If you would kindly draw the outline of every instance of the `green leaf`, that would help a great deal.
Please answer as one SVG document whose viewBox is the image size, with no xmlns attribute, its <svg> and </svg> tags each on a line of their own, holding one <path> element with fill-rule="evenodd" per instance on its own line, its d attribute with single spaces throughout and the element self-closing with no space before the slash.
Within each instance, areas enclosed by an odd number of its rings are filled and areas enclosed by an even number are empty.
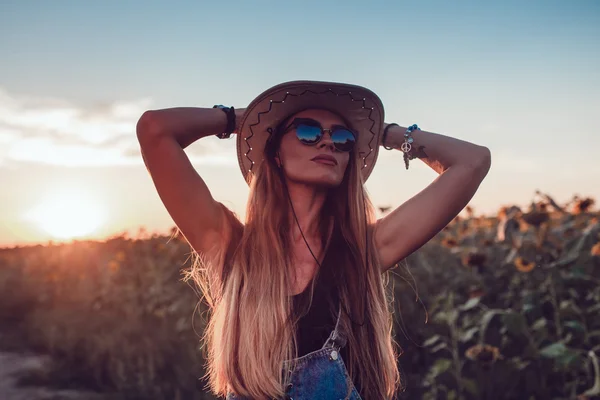
<svg viewBox="0 0 600 400">
<path fill-rule="evenodd" d="M 433 320 L 434 322 L 442 324 L 447 323 L 448 319 L 448 313 L 445 311 L 439 311 L 433 316 Z"/>
<path fill-rule="evenodd" d="M 564 326 L 572 328 L 579 332 L 584 333 L 585 332 L 585 328 L 583 326 L 579 321 L 573 321 L 568 321 L 564 323 Z"/>
<path fill-rule="evenodd" d="M 563 355 L 564 355 L 567 350 L 567 348 L 563 343 L 557 342 L 559 343 L 554 343 L 540 350 L 540 355 L 547 358 L 553 358 L 551 359 L 557 358 Z"/>
<path fill-rule="evenodd" d="M 571 314 L 582 315 L 583 313 L 581 309 L 571 300 L 562 300 L 559 307 L 561 311 L 561 314 Z"/>
<path fill-rule="evenodd" d="M 459 307 L 460 310 L 465 311 L 469 310 L 475 307 L 479 304 L 480 300 L 480 297 L 476 297 L 469 299 L 467 302 Z"/>
<path fill-rule="evenodd" d="M 476 327 L 471 328 L 464 332 L 459 338 L 460 341 L 462 342 L 466 342 L 470 341 L 479 330 L 479 327 L 476 326 Z"/>
<path fill-rule="evenodd" d="M 512 312 L 508 312 L 502 315 L 502 320 L 508 331 L 508 332 L 516 335 L 520 335 L 527 331 L 527 324 L 525 319 L 523 315 L 518 313 Z"/>
<path fill-rule="evenodd" d="M 516 357 L 511 360 L 516 369 L 521 370 L 522 370 L 528 366 L 531 362 L 532 361 L 527 360 L 523 360 L 517 357 Z"/>
<path fill-rule="evenodd" d="M 543 328 L 547 327 L 547 320 L 544 318 L 540 318 L 534 322 L 531 328 L 534 330 L 539 330 Z"/>
<path fill-rule="evenodd" d="M 475 380 L 464 378 L 462 378 L 462 382 L 463 386 L 466 390 L 477 398 L 478 396 L 479 398 L 479 388 L 477 383 Z"/>
<path fill-rule="evenodd" d="M 435 362 L 430 369 L 429 373 L 434 379 L 439 375 L 445 372 L 452 367 L 452 360 L 444 358 L 442 358 L 435 361 Z"/>
<path fill-rule="evenodd" d="M 585 310 L 586 314 L 593 314 L 599 312 L 600 312 L 600 303 L 598 303 L 592 306 Z"/>
<path fill-rule="evenodd" d="M 523 312 L 528 313 L 526 312 L 532 311 L 535 307 L 535 305 L 530 303 L 525 303 L 522 308 Z"/>
<path fill-rule="evenodd" d="M 497 309 L 494 309 L 486 311 L 481 319 L 480 326 L 480 342 L 484 344 L 485 338 L 485 333 L 489 324 L 493 318 L 497 315 L 503 314 L 506 311 Z"/>
<path fill-rule="evenodd" d="M 558 366 L 564 369 L 567 369 L 576 364 L 579 363 L 580 359 L 580 355 L 576 352 L 570 349 L 563 356 L 558 358 Z"/>
<path fill-rule="evenodd" d="M 449 348 L 447 344 L 443 342 L 442 342 L 431 348 L 430 353 L 434 353 L 438 351 L 443 349 L 447 349 Z"/>
<path fill-rule="evenodd" d="M 556 366 L 562 369 L 567 369 L 576 363 L 580 361 L 580 357 L 578 353 L 572 349 L 569 348 L 562 343 L 555 343 L 542 349 L 539 353 L 544 357 L 549 358 L 554 360 Z"/>
<path fill-rule="evenodd" d="M 600 330 L 595 330 L 593 331 L 588 333 L 588 339 L 593 338 L 591 337 L 599 336 L 600 338 Z"/>
<path fill-rule="evenodd" d="M 458 317 L 458 311 L 455 309 L 451 309 L 447 314 L 447 321 L 449 325 L 450 325 L 454 324 Z"/>
<path fill-rule="evenodd" d="M 433 335 L 433 336 L 426 340 L 423 344 L 424 347 L 430 346 L 436 343 L 443 338 L 439 335 Z"/>
</svg>

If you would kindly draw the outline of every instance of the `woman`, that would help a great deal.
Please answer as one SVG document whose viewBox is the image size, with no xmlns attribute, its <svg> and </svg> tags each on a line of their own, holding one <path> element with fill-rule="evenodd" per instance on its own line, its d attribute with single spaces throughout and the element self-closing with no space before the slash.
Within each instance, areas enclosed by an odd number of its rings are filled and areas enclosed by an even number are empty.
<svg viewBox="0 0 600 400">
<path fill-rule="evenodd" d="M 487 148 L 420 129 L 415 125 L 408 128 L 384 123 L 383 103 L 372 91 L 359 86 L 329 82 L 297 81 L 280 84 L 260 94 L 246 109 L 218 106 L 210 108 L 177 108 L 144 112 L 138 123 L 137 134 L 147 168 L 166 208 L 198 257 L 190 274 L 201 287 L 213 314 L 204 334 L 207 342 L 207 373 L 212 393 L 232 399 L 263 399 L 282 398 L 307 399 L 391 399 L 402 385 L 396 361 L 399 353 L 391 335 L 392 321 L 386 298 L 383 273 L 423 245 L 452 220 L 470 200 L 490 168 L 490 153 Z M 245 224 L 222 204 L 216 201 L 182 150 L 201 137 L 216 135 L 225 138 L 236 132 L 238 161 L 250 188 Z M 406 168 L 410 159 L 419 158 L 440 175 L 433 183 L 379 221 L 363 186 L 376 162 L 379 146 L 404 152 Z M 389 173 L 391 186 L 399 184 L 401 167 Z"/>
</svg>

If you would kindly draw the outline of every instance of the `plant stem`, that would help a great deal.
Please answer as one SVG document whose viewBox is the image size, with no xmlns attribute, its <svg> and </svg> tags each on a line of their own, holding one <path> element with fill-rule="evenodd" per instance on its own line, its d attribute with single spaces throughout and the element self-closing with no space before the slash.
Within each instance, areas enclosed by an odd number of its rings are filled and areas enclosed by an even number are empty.
<svg viewBox="0 0 600 400">
<path fill-rule="evenodd" d="M 560 319 L 559 311 L 559 307 L 557 299 L 557 295 L 554 286 L 552 274 L 549 274 L 549 288 L 553 305 L 554 311 L 554 320 L 559 340 L 563 338 L 563 332 Z"/>
<path fill-rule="evenodd" d="M 452 350 L 453 362 L 455 366 L 455 374 L 457 382 L 459 394 L 459 398 L 463 399 L 463 394 L 462 369 L 460 360 L 458 340 L 458 335 L 456 323 L 458 319 L 458 314 L 457 317 L 453 319 L 449 325 L 450 329 L 451 338 L 452 344 Z M 452 292 L 449 297 L 450 301 L 450 306 L 453 311 L 454 308 L 454 297 Z"/>
</svg>

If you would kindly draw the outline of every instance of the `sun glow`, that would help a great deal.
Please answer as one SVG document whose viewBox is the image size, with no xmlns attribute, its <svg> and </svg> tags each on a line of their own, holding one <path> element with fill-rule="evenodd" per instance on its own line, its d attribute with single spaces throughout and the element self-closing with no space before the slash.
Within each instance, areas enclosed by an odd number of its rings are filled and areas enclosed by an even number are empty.
<svg viewBox="0 0 600 400">
<path fill-rule="evenodd" d="M 67 239 L 80 238 L 92 234 L 101 226 L 105 219 L 105 214 L 103 208 L 99 205 L 95 199 L 79 190 L 70 190 L 58 193 L 54 193 L 46 198 L 26 214 L 25 218 L 34 222 L 37 226 L 51 235 L 56 239 Z"/>
</svg>

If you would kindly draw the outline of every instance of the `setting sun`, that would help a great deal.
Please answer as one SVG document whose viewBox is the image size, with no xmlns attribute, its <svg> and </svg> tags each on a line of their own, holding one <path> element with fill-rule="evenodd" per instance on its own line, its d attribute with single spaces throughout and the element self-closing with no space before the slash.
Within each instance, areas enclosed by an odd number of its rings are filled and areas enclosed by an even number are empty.
<svg viewBox="0 0 600 400">
<path fill-rule="evenodd" d="M 34 222 L 37 226 L 57 239 L 70 239 L 80 237 L 94 233 L 101 225 L 104 221 L 105 215 L 101 206 L 90 196 L 78 190 L 72 190 L 53 194 L 45 199 L 27 213 L 25 217 Z"/>
</svg>

